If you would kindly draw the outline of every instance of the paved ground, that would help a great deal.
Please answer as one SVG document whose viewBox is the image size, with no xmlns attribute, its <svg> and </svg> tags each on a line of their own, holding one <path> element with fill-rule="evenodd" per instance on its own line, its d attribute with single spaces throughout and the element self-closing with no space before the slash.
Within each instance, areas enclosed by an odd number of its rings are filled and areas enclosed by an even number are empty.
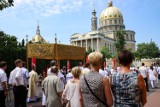
<svg viewBox="0 0 160 107">
<path fill-rule="evenodd" d="M 160 107 L 160 82 L 159 80 L 158 87 L 157 89 L 150 89 L 150 92 L 147 92 L 147 104 L 143 107 Z M 41 102 L 41 100 L 37 102 L 29 103 L 28 102 L 27 107 L 42 107 Z M 6 106 L 9 107 L 14 107 L 13 104 L 14 104 L 13 101 L 13 95 L 12 91 L 10 92 L 11 98 L 11 103 L 9 103 L 6 99 Z M 40 86 L 38 90 L 39 92 L 39 96 L 41 96 L 41 90 Z"/>
</svg>

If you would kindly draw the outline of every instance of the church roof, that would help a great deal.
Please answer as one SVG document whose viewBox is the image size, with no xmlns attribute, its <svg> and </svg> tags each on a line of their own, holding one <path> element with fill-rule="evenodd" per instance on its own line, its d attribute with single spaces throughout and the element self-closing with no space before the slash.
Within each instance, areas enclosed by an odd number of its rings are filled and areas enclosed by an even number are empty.
<svg viewBox="0 0 160 107">
<path fill-rule="evenodd" d="M 113 4 L 111 0 L 108 4 L 108 7 L 101 12 L 100 16 L 99 20 L 100 18 L 100 22 L 101 21 L 114 18 L 119 18 L 123 19 L 123 16 L 121 12 L 117 7 L 113 6 Z"/>
<path fill-rule="evenodd" d="M 36 35 L 32 38 L 32 42 L 35 43 L 47 43 L 41 35 Z"/>
<path fill-rule="evenodd" d="M 40 28 L 39 24 L 38 24 L 36 32 L 36 35 L 32 38 L 31 42 L 32 40 L 32 43 L 47 43 L 43 37 L 41 36 L 40 32 Z"/>
</svg>

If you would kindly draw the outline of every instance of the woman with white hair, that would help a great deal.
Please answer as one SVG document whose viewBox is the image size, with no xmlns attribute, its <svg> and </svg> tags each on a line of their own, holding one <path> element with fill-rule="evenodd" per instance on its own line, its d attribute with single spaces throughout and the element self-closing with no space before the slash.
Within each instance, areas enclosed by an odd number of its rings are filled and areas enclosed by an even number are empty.
<svg viewBox="0 0 160 107">
<path fill-rule="evenodd" d="M 91 65 L 91 71 L 88 73 L 83 75 L 81 79 L 80 80 L 80 96 L 81 106 L 88 107 L 111 107 L 113 103 L 113 101 L 111 93 L 110 85 L 108 79 L 100 74 L 99 71 L 99 70 L 102 66 L 102 54 L 99 52 L 92 52 L 88 57 L 90 65 Z"/>
<path fill-rule="evenodd" d="M 80 107 L 80 103 L 79 98 L 80 97 L 79 92 L 79 79 L 81 74 L 81 70 L 80 67 L 74 67 L 71 72 L 72 72 L 73 77 L 74 78 L 68 81 L 62 96 L 62 98 L 67 100 L 68 101 L 67 105 L 69 105 L 65 107 L 67 107 L 69 106 L 70 107 Z"/>
</svg>

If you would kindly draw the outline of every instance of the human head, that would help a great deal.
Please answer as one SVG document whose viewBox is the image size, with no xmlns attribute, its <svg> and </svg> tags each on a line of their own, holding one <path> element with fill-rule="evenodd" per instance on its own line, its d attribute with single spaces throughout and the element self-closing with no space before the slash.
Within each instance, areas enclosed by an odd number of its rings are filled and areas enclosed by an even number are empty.
<svg viewBox="0 0 160 107">
<path fill-rule="evenodd" d="M 79 62 L 79 65 L 80 67 L 84 65 L 83 64 L 82 62 Z"/>
<path fill-rule="evenodd" d="M 87 62 L 84 66 L 84 68 L 90 68 L 90 64 L 88 63 Z"/>
<path fill-rule="evenodd" d="M 16 61 L 15 59 L 15 64 L 16 66 L 21 68 L 22 66 L 22 60 L 21 59 L 17 59 Z"/>
<path fill-rule="evenodd" d="M 26 67 L 26 64 L 23 60 L 22 65 L 22 67 Z"/>
<path fill-rule="evenodd" d="M 5 61 L 1 61 L 0 63 L 0 67 L 1 69 L 6 70 L 7 68 L 7 62 Z"/>
<path fill-rule="evenodd" d="M 142 66 L 145 66 L 144 62 L 143 64 L 142 62 Z"/>
<path fill-rule="evenodd" d="M 79 78 L 81 73 L 81 69 L 79 67 L 75 67 L 71 69 L 73 70 L 71 71 L 73 76 L 75 77 L 73 78 Z"/>
<path fill-rule="evenodd" d="M 100 69 L 102 65 L 102 54 L 99 52 L 93 52 L 89 54 L 88 59 L 91 66 L 91 67 L 95 68 L 93 67 L 98 67 Z"/>
<path fill-rule="evenodd" d="M 150 66 L 150 69 L 153 70 L 154 69 L 153 66 Z"/>
<path fill-rule="evenodd" d="M 130 51 L 126 50 L 122 50 L 124 51 L 120 51 L 118 55 L 118 59 L 120 64 L 123 66 L 130 66 L 130 65 L 134 59 L 134 56 Z"/>
<path fill-rule="evenodd" d="M 36 65 L 34 64 L 32 64 L 32 70 L 36 71 Z"/>
<path fill-rule="evenodd" d="M 62 66 L 64 67 L 61 69 L 66 70 L 66 66 Z"/>
<path fill-rule="evenodd" d="M 56 66 L 56 61 L 54 60 L 53 59 L 50 63 L 50 65 L 51 67 Z"/>
<path fill-rule="evenodd" d="M 58 67 L 57 66 L 53 66 L 51 69 L 51 72 L 55 74 L 59 73 L 58 72 Z"/>
</svg>

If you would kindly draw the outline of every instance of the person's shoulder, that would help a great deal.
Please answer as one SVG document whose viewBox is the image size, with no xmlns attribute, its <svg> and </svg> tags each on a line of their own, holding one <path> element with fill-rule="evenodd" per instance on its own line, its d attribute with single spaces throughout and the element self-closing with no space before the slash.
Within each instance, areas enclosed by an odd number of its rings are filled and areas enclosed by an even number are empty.
<svg viewBox="0 0 160 107">
<path fill-rule="evenodd" d="M 22 68 L 18 67 L 16 67 L 15 70 L 19 72 L 20 71 L 22 71 Z"/>
<path fill-rule="evenodd" d="M 138 79 L 139 81 L 143 81 L 144 79 L 142 75 L 140 74 L 138 74 Z"/>
<path fill-rule="evenodd" d="M 0 70 L 0 74 L 3 74 L 4 72 L 1 68 Z"/>
<path fill-rule="evenodd" d="M 0 75 L 5 76 L 7 74 L 2 70 L 0 70 Z"/>
</svg>

